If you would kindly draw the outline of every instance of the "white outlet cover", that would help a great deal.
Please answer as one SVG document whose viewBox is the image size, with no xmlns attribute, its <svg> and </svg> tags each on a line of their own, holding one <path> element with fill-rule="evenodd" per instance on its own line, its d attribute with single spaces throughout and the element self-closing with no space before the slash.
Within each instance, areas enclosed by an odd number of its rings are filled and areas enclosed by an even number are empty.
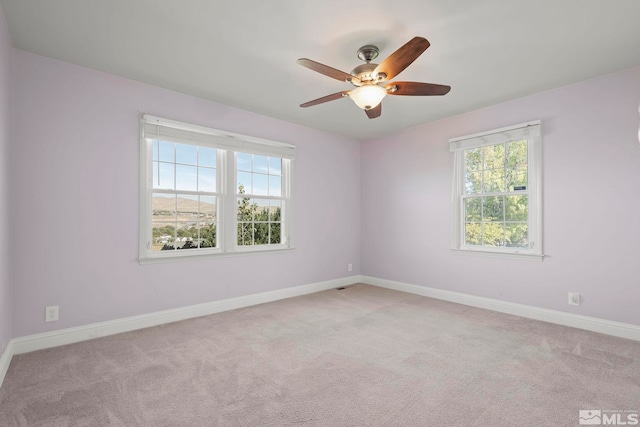
<svg viewBox="0 0 640 427">
<path fill-rule="evenodd" d="M 580 293 L 576 292 L 569 292 L 568 295 L 568 301 L 569 305 L 572 305 L 579 306 L 581 301 Z"/>
<path fill-rule="evenodd" d="M 50 322 L 57 321 L 59 318 L 59 306 L 48 306 L 46 307 L 45 308 L 45 322 Z"/>
</svg>

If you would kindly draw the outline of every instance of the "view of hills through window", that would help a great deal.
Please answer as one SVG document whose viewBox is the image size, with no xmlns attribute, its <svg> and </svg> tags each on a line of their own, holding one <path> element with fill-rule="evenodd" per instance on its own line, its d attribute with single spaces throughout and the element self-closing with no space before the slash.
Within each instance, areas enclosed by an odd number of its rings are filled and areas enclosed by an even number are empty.
<svg viewBox="0 0 640 427">
<path fill-rule="evenodd" d="M 217 246 L 217 213 L 216 196 L 177 195 L 154 193 L 152 201 L 153 209 L 153 250 L 162 250 L 208 248 Z"/>
<path fill-rule="evenodd" d="M 218 189 L 216 150 L 200 146 L 153 140 L 153 162 L 152 225 L 152 251 L 159 251 L 207 248 L 219 247 L 218 237 L 219 217 L 218 206 L 221 195 Z M 236 196 L 237 210 L 237 246 L 269 245 L 282 243 L 282 212 L 284 200 L 282 189 L 282 158 L 242 153 L 237 153 L 236 176 L 238 184 Z"/>
<path fill-rule="evenodd" d="M 215 197 L 182 195 L 170 195 L 154 193 L 152 202 L 153 206 L 153 250 L 191 249 L 217 247 L 216 237 L 217 229 Z M 238 245 L 253 245 L 276 244 L 281 243 L 282 202 L 279 200 L 259 199 L 248 197 L 239 197 L 237 202 L 238 232 Z M 239 184 L 238 194 L 245 194 L 244 184 Z"/>
</svg>

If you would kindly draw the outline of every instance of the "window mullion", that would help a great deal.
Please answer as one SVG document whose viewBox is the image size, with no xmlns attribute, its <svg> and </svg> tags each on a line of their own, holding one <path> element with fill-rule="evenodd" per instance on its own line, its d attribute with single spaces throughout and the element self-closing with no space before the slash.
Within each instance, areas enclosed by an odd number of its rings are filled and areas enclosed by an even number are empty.
<svg viewBox="0 0 640 427">
<path fill-rule="evenodd" d="M 482 197 L 490 197 L 505 196 L 528 195 L 530 191 L 526 190 L 517 190 L 519 191 L 503 192 L 489 192 L 480 194 L 480 193 L 465 195 L 461 196 L 464 198 L 475 197 L 481 196 Z"/>
<path fill-rule="evenodd" d="M 172 250 L 177 250 L 176 246 L 177 238 L 177 231 L 178 225 L 177 221 L 178 209 L 177 200 L 178 198 L 176 193 L 176 197 L 174 199 L 174 216 L 173 220 L 174 228 L 174 234 L 173 238 L 174 244 L 174 249 Z"/>
<path fill-rule="evenodd" d="M 201 192 L 186 190 L 161 189 L 151 188 L 148 190 L 152 193 L 171 194 L 178 195 L 176 194 L 186 195 L 201 196 L 199 195 L 206 196 L 218 196 L 221 194 L 218 192 L 207 192 L 203 191 Z"/>
<path fill-rule="evenodd" d="M 226 166 L 223 192 L 224 196 L 224 214 L 222 221 L 224 232 L 224 238 L 223 251 L 226 252 L 234 251 L 237 246 L 237 199 L 236 188 L 237 184 L 236 175 L 236 153 L 231 151 L 224 151 L 224 165 Z"/>
<path fill-rule="evenodd" d="M 480 224 L 481 230 L 481 246 L 484 246 L 485 242 L 484 235 L 485 237 L 485 223 L 484 219 L 485 201 L 485 196 L 480 196 L 481 204 Z"/>
<path fill-rule="evenodd" d="M 507 193 L 507 145 L 506 142 L 503 146 L 504 155 L 503 153 L 503 191 Z M 502 215 L 503 221 L 502 219 L 503 233 L 503 246 L 506 247 L 506 228 L 507 224 L 506 219 L 506 196 L 502 195 Z"/>
</svg>

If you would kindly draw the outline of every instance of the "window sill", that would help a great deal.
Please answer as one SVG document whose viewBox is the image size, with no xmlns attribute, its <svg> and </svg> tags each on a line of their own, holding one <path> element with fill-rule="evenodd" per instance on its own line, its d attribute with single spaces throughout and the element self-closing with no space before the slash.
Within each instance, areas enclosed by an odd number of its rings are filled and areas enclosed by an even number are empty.
<svg viewBox="0 0 640 427">
<path fill-rule="evenodd" d="M 292 247 L 285 248 L 271 249 L 254 249 L 248 250 L 244 249 L 236 252 L 221 252 L 215 253 L 195 254 L 179 255 L 175 256 L 141 257 L 137 259 L 140 265 L 153 264 L 180 261 L 189 261 L 207 259 L 213 259 L 252 255 L 261 255 L 273 253 L 275 254 L 292 252 L 295 249 Z"/>
<path fill-rule="evenodd" d="M 524 253 L 503 252 L 495 251 L 482 250 L 460 249 L 451 249 L 451 252 L 456 255 L 471 256 L 490 258 L 513 259 L 517 259 L 525 261 L 534 262 L 542 262 L 544 257 L 542 254 Z"/>
</svg>

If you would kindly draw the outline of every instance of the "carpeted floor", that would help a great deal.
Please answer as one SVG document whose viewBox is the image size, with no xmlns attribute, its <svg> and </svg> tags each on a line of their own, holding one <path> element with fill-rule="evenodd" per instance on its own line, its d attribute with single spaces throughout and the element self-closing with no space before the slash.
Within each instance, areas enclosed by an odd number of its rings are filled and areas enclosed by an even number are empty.
<svg viewBox="0 0 640 427">
<path fill-rule="evenodd" d="M 355 285 L 342 290 L 333 290 L 36 352 L 15 356 L 0 392 L 0 426 L 300 426 L 578 426 L 580 409 L 640 411 L 640 343 L 365 285 Z"/>
</svg>

